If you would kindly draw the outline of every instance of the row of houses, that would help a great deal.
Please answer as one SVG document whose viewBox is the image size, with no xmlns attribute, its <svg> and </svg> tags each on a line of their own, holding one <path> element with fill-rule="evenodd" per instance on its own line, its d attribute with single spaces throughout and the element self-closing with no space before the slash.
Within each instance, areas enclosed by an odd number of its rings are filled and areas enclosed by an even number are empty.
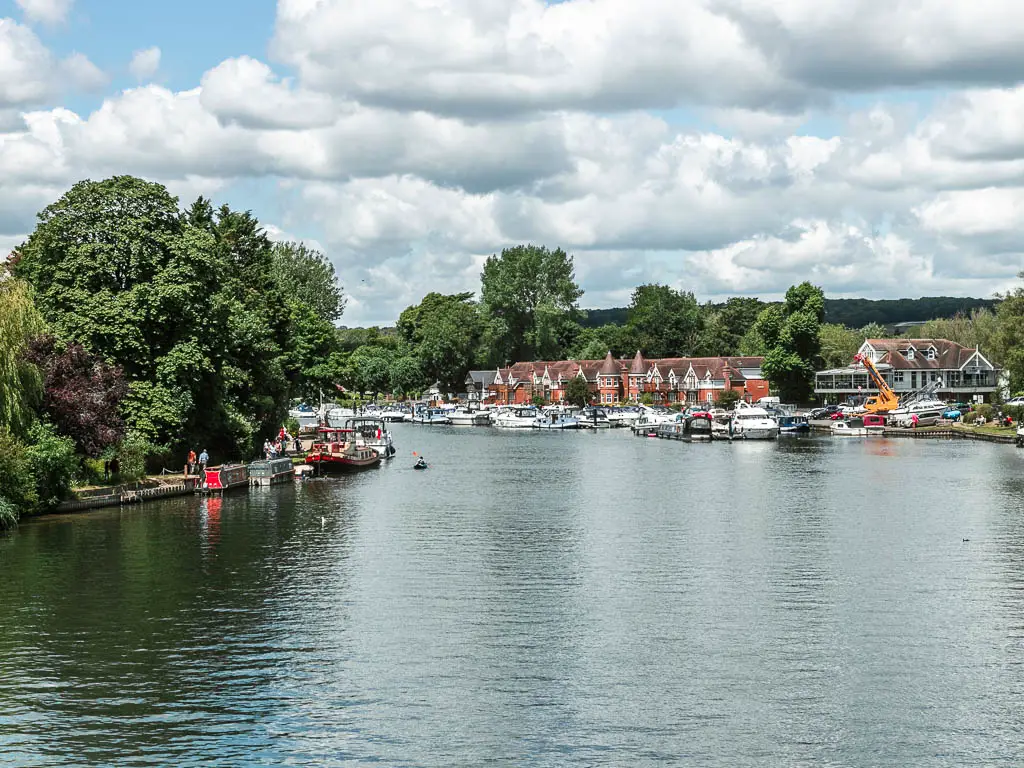
<svg viewBox="0 0 1024 768">
<path fill-rule="evenodd" d="M 610 351 L 603 360 L 573 360 L 521 362 L 491 371 L 471 371 L 466 379 L 467 400 L 498 404 L 525 404 L 539 396 L 551 404 L 563 401 L 566 384 L 574 378 L 583 378 L 597 403 L 636 402 L 648 394 L 655 403 L 714 403 L 725 390 L 736 390 L 745 401 L 754 402 L 769 394 L 769 384 L 761 372 L 762 357 L 705 357 L 646 359 L 639 350 L 632 359 L 612 357 Z M 969 348 L 944 339 L 866 339 L 858 353 L 870 358 L 885 380 L 898 395 L 933 385 L 942 400 L 988 400 L 999 387 L 1001 370 L 975 348 Z M 862 365 L 853 361 L 847 367 L 817 372 L 814 391 L 820 399 L 833 402 L 859 398 L 876 390 Z"/>
<path fill-rule="evenodd" d="M 723 391 L 734 390 L 750 403 L 768 395 L 768 382 L 762 377 L 760 357 L 715 357 L 647 359 L 638 351 L 632 359 L 614 358 L 609 352 L 603 360 L 521 362 L 492 371 L 471 371 L 466 379 L 467 398 L 472 401 L 500 404 L 525 404 L 540 396 L 547 402 L 558 403 L 564 399 L 566 385 L 574 378 L 583 378 L 596 401 L 605 404 L 638 400 L 649 394 L 654 403 L 667 404 L 676 402 L 705 403 L 715 402 Z"/>
</svg>

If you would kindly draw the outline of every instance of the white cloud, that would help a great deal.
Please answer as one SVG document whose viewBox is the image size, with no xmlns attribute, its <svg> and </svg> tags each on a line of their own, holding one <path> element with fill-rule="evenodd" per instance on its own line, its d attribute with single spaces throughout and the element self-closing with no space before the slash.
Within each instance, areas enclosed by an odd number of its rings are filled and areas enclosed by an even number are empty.
<svg viewBox="0 0 1024 768">
<path fill-rule="evenodd" d="M 16 0 L 17 4 L 30 21 L 56 24 L 65 21 L 75 0 Z"/>
<path fill-rule="evenodd" d="M 79 179 L 129 172 L 162 181 L 186 201 L 203 194 L 248 207 L 235 191 L 257 187 L 274 237 L 320 240 L 352 295 L 345 322 L 387 322 L 426 291 L 473 290 L 485 256 L 517 242 L 539 242 L 573 251 L 590 306 L 626 301 L 633 284 L 656 280 L 695 290 L 703 299 L 733 293 L 779 295 L 793 282 L 812 278 L 834 294 L 882 296 L 953 293 L 988 294 L 1012 281 L 1022 259 L 1024 199 L 1024 45 L 1024 23 L 1006 2 L 983 0 L 963 8 L 935 0 L 853 0 L 845 5 L 796 0 L 566 0 L 280 0 L 272 52 L 287 70 L 242 55 L 224 60 L 185 91 L 148 84 L 111 94 L 91 114 L 50 107 L 64 83 L 93 88 L 107 79 L 84 55 L 57 60 L 26 25 L 0 20 L 0 238 L 21 238 L 37 211 Z M 159 48 L 136 52 L 132 74 L 146 82 L 159 70 Z M 918 99 L 903 91 L 891 99 L 885 90 L 946 84 L 971 86 Z"/>
<path fill-rule="evenodd" d="M 75 52 L 62 61 L 56 60 L 31 29 L 8 18 L 0 18 L 0 113 L 41 104 L 52 100 L 68 82 L 76 88 L 93 89 L 105 84 L 106 79 L 102 72 L 85 56 Z"/>
<path fill-rule="evenodd" d="M 570 0 L 552 5 L 540 0 L 280 0 L 273 50 L 280 60 L 296 68 L 308 87 L 383 106 L 477 116 L 554 109 L 614 110 L 670 107 L 690 103 L 733 109 L 792 113 L 829 102 L 835 92 L 957 84 L 1011 84 L 1019 81 L 1024 61 L 1024 18 L 1014 0 L 981 0 L 970 4 L 936 0 L 860 0 L 824 6 L 817 0 L 632 0 Z"/>
<path fill-rule="evenodd" d="M 129 71 L 134 78 L 140 82 L 146 81 L 151 79 L 155 76 L 159 69 L 161 60 L 161 48 L 154 46 L 152 47 L 135 51 L 129 64 Z"/>
</svg>

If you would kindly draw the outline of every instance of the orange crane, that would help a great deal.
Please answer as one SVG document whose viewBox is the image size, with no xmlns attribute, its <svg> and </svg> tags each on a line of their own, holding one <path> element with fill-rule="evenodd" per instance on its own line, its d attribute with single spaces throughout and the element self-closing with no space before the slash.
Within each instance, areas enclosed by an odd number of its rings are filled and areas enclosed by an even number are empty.
<svg viewBox="0 0 1024 768">
<path fill-rule="evenodd" d="M 899 403 L 899 398 L 888 385 L 878 371 L 870 357 L 858 353 L 854 358 L 855 362 L 861 363 L 866 369 L 870 379 L 879 390 L 879 394 L 868 398 L 864 404 L 865 411 L 873 413 L 884 413 L 896 409 Z"/>
</svg>

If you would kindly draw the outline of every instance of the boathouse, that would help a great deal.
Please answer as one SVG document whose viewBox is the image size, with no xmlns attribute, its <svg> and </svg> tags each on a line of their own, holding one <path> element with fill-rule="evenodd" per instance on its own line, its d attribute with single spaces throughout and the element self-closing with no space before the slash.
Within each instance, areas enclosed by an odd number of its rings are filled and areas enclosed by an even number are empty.
<svg viewBox="0 0 1024 768">
<path fill-rule="evenodd" d="M 870 358 L 889 387 L 899 396 L 929 387 L 939 399 L 962 401 L 988 401 L 999 386 L 1001 369 L 985 357 L 979 348 L 967 347 L 945 339 L 921 339 L 890 338 L 886 339 L 866 339 L 857 353 Z M 869 380 L 865 366 L 853 361 L 847 367 L 816 372 L 814 393 L 833 402 L 866 396 L 877 389 Z"/>
</svg>

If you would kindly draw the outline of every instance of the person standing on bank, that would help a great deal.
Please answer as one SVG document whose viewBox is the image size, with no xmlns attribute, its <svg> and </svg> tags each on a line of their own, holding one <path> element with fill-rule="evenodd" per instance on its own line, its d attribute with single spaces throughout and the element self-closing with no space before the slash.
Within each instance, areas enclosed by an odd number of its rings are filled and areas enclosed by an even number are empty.
<svg viewBox="0 0 1024 768">
<path fill-rule="evenodd" d="M 186 476 L 190 475 L 195 473 L 196 469 L 196 465 L 197 459 L 196 455 L 193 449 L 190 449 L 187 459 L 187 465 Z"/>
<path fill-rule="evenodd" d="M 201 469 L 205 473 L 207 465 L 209 461 L 209 456 L 206 450 L 207 449 L 203 449 L 198 458 Z"/>
</svg>

